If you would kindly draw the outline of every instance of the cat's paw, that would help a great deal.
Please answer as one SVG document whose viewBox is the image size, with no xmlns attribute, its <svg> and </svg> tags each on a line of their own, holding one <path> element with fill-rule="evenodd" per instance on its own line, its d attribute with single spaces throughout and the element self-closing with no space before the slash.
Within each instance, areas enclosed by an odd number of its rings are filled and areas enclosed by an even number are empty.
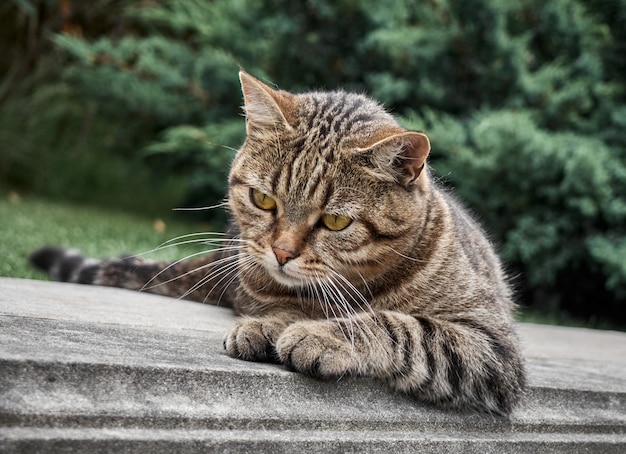
<svg viewBox="0 0 626 454">
<path fill-rule="evenodd" d="M 245 318 L 237 321 L 232 329 L 226 336 L 223 342 L 224 347 L 229 356 L 249 361 L 270 362 L 277 362 L 279 361 L 275 348 L 275 343 L 280 334 L 285 328 L 286 324 L 280 320 L 274 319 L 250 318 Z"/>
<path fill-rule="evenodd" d="M 276 350 L 282 363 L 296 371 L 320 378 L 326 378 L 339 377 L 356 371 L 358 363 L 353 345 L 344 338 L 335 334 L 325 323 L 315 322 L 298 322 L 287 327 L 276 343 Z"/>
</svg>

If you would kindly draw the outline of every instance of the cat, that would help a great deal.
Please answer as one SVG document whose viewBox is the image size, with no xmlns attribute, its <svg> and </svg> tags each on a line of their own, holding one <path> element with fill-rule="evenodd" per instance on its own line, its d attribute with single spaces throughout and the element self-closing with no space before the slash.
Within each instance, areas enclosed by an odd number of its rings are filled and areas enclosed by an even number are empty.
<svg viewBox="0 0 626 454">
<path fill-rule="evenodd" d="M 167 263 L 144 261 L 131 257 L 99 261 L 83 257 L 79 252 L 48 246 L 31 253 L 30 262 L 56 280 L 127 288 L 228 305 L 241 315 L 223 341 L 226 354 L 242 360 L 276 362 L 314 377 L 366 376 L 381 379 L 397 390 L 444 407 L 506 415 L 518 404 L 525 390 L 525 369 L 513 323 L 514 304 L 511 289 L 492 245 L 474 219 L 432 177 L 426 161 L 431 149 L 426 134 L 405 129 L 378 103 L 365 96 L 342 91 L 295 94 L 274 89 L 241 70 L 240 75 L 246 120 L 246 139 L 233 160 L 229 176 L 228 206 L 233 222 L 220 247 L 200 258 Z"/>
</svg>

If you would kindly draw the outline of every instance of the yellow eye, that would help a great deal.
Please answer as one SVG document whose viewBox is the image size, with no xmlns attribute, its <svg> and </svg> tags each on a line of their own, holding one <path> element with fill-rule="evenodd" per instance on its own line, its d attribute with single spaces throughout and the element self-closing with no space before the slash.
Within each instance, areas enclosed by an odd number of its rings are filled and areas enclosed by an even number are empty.
<svg viewBox="0 0 626 454">
<path fill-rule="evenodd" d="M 344 229 L 350 225 L 352 221 L 352 219 L 344 215 L 324 214 L 321 219 L 323 224 L 329 229 L 333 231 L 339 231 Z"/>
<path fill-rule="evenodd" d="M 275 200 L 266 194 L 256 189 L 251 189 L 251 198 L 254 204 L 259 208 L 265 210 L 270 211 L 275 209 L 277 205 Z"/>
</svg>

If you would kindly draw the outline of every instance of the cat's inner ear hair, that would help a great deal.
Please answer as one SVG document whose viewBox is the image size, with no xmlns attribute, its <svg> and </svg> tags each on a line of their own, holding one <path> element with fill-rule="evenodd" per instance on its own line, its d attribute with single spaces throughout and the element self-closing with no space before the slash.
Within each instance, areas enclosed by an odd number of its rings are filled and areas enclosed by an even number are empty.
<svg viewBox="0 0 626 454">
<path fill-rule="evenodd" d="M 426 159 L 430 151 L 430 142 L 427 136 L 420 132 L 405 131 L 394 133 L 365 148 L 356 148 L 357 156 L 368 163 L 369 171 L 375 176 L 385 181 L 395 181 L 407 188 L 416 183 L 425 165 Z"/>
<path fill-rule="evenodd" d="M 252 135 L 266 132 L 271 133 L 288 130 L 292 128 L 290 124 L 290 119 L 294 118 L 297 108 L 297 103 L 296 96 L 284 91 L 278 91 L 271 88 L 265 84 L 241 70 L 239 74 L 244 100 L 244 109 L 246 117 L 246 126 L 248 135 Z"/>
<path fill-rule="evenodd" d="M 401 164 L 404 169 L 402 183 L 406 186 L 413 185 L 424 168 L 426 159 L 430 151 L 430 142 L 428 138 L 424 133 L 418 132 L 410 132 L 403 135 L 401 140 L 403 143 L 402 147 Z"/>
</svg>

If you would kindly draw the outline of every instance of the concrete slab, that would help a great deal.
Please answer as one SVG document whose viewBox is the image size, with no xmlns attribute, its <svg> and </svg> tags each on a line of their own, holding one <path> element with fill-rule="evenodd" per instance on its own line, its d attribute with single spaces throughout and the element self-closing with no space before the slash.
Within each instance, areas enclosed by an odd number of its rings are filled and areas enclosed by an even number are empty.
<svg viewBox="0 0 626 454">
<path fill-rule="evenodd" d="M 228 309 L 124 290 L 49 282 L 0 278 L 0 452 L 129 452 L 133 451 L 304 452 L 352 451 L 385 452 L 411 452 L 419 448 L 420 452 L 626 452 L 626 333 L 520 324 L 519 328 L 528 361 L 530 388 L 523 405 L 507 420 L 438 410 L 391 391 L 375 380 L 348 378 L 329 383 L 293 373 L 280 366 L 235 360 L 224 355 L 221 343 L 234 318 Z"/>
</svg>

